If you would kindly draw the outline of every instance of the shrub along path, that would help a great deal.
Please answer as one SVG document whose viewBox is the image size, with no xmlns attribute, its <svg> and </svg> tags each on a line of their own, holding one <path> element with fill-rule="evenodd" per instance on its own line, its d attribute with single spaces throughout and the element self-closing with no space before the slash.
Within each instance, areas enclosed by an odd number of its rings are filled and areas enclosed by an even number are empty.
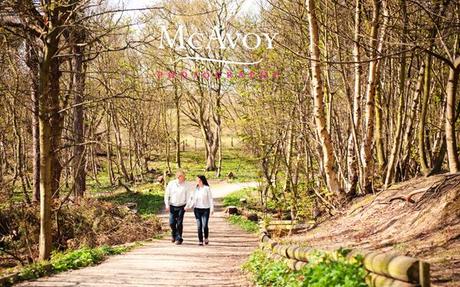
<svg viewBox="0 0 460 287">
<path fill-rule="evenodd" d="M 41 286 L 45 287 L 57 286 L 61 287 L 70 286 L 184 286 L 250 286 L 240 270 L 240 266 L 257 245 L 257 238 L 228 223 L 224 217 L 223 208 L 219 206 L 219 199 L 229 193 L 255 184 L 241 183 L 210 183 L 217 202 L 216 211 L 210 220 L 210 244 L 206 246 L 198 246 L 198 241 L 196 233 L 196 224 L 194 219 L 193 212 L 187 212 L 185 217 L 183 245 L 177 246 L 171 243 L 169 234 L 160 240 L 156 240 L 125 254 L 111 257 L 100 265 L 63 273 L 29 282 L 25 282 L 17 286 Z M 166 225 L 167 216 L 164 212 L 161 216 Z"/>
</svg>

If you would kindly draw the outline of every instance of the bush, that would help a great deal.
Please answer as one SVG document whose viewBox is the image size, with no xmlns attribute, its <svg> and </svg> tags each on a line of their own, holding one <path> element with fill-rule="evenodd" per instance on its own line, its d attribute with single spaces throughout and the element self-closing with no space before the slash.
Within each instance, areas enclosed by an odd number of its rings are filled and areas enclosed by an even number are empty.
<svg viewBox="0 0 460 287">
<path fill-rule="evenodd" d="M 346 253 L 342 250 L 332 253 L 328 253 L 318 252 L 312 255 L 308 264 L 298 271 L 292 271 L 284 262 L 271 260 L 264 251 L 256 250 L 242 267 L 253 275 L 253 279 L 259 286 L 270 286 L 277 287 L 286 286 L 295 287 L 299 286 L 318 287 L 327 287 L 331 286 L 344 287 L 363 287 L 367 286 L 365 282 L 366 272 L 362 265 L 362 258 L 358 257 L 351 261 L 345 257 Z"/>
<path fill-rule="evenodd" d="M 57 208 L 53 209 L 52 219 L 58 218 L 52 221 L 53 237 L 53 248 L 58 251 L 79 249 L 85 246 L 92 247 L 107 245 L 116 245 L 156 237 L 161 230 L 161 222 L 159 218 L 153 215 L 146 217 L 134 213 L 127 208 L 118 204 L 95 199 L 83 199 L 78 203 L 68 203 L 57 211 Z M 36 204 L 31 206 L 23 205 L 13 205 L 0 210 L 0 253 L 2 257 L 0 261 L 0 267 L 12 267 L 19 264 L 31 263 L 38 255 L 39 221 L 39 208 Z"/>
</svg>

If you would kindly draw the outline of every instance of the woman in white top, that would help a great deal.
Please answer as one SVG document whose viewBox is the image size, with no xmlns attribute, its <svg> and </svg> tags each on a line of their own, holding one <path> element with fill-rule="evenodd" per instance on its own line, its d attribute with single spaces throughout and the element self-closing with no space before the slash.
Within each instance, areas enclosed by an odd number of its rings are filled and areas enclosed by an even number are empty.
<svg viewBox="0 0 460 287">
<path fill-rule="evenodd" d="M 197 185 L 195 190 L 191 197 L 187 206 L 189 208 L 194 208 L 194 212 L 197 224 L 199 244 L 201 247 L 203 244 L 203 238 L 206 245 L 209 243 L 208 237 L 209 233 L 208 223 L 210 214 L 213 214 L 214 207 L 212 194 L 208 183 L 205 176 L 201 175 L 197 177 Z"/>
</svg>

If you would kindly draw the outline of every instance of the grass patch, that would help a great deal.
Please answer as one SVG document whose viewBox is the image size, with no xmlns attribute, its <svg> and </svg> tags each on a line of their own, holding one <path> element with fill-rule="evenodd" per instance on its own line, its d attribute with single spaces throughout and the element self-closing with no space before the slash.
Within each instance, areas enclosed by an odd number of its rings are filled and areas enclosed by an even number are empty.
<svg viewBox="0 0 460 287">
<path fill-rule="evenodd" d="M 241 203 L 240 200 L 242 198 L 246 198 L 247 202 L 247 205 L 252 206 L 256 203 L 257 192 L 257 188 L 253 187 L 248 187 L 250 188 L 245 188 L 231 193 L 225 196 L 222 201 L 224 206 L 235 206 L 239 207 L 243 205 Z"/>
<path fill-rule="evenodd" d="M 68 251 L 63 253 L 53 253 L 49 261 L 42 261 L 33 263 L 22 268 L 13 282 L 13 280 L 6 284 L 11 285 L 16 282 L 35 279 L 46 276 L 74 269 L 77 269 L 97 264 L 101 262 L 111 255 L 121 254 L 129 250 L 132 247 L 120 247 L 103 246 L 95 248 L 84 247 L 80 249 Z"/>
<path fill-rule="evenodd" d="M 146 184 L 136 187 L 136 192 L 127 192 L 127 191 L 99 197 L 99 199 L 110 202 L 122 205 L 128 203 L 136 203 L 138 212 L 143 218 L 148 217 L 156 215 L 160 211 L 164 204 L 163 200 L 164 196 L 163 186 L 158 184 Z"/>
<path fill-rule="evenodd" d="M 251 273 L 254 282 L 259 286 L 286 287 L 284 286 L 295 287 L 328 287 L 332 286 L 343 287 L 364 287 L 368 285 L 365 282 L 366 272 L 362 265 L 362 258 L 358 257 L 350 262 L 346 257 L 346 253 L 343 249 L 331 254 L 319 252 L 310 256 L 308 264 L 298 271 L 292 271 L 283 261 L 275 261 L 268 257 L 266 253 L 261 250 L 256 250 L 250 257 L 247 262 L 243 265 L 243 269 Z"/>
<path fill-rule="evenodd" d="M 247 200 L 246 206 L 254 206 L 256 200 L 255 198 L 255 194 L 258 189 L 251 187 L 249 188 L 245 188 L 231 193 L 225 196 L 222 201 L 224 206 L 231 206 L 242 207 L 241 198 L 246 198 Z M 256 222 L 248 220 L 246 217 L 239 215 L 231 215 L 228 217 L 228 221 L 233 224 L 237 225 L 244 230 L 251 233 L 255 233 L 259 231 L 259 226 Z"/>
<path fill-rule="evenodd" d="M 245 182 L 258 180 L 259 176 L 258 173 L 257 160 L 248 155 L 239 149 L 229 149 L 223 151 L 223 160 L 221 174 L 221 178 L 225 178 L 230 171 L 236 176 L 233 180 L 235 182 Z M 187 174 L 187 180 L 193 180 L 198 175 L 204 175 L 209 179 L 217 179 L 215 171 L 205 171 L 205 165 L 206 161 L 203 149 L 197 151 L 187 151 L 181 152 L 181 167 Z M 150 164 L 150 167 L 159 170 L 163 170 L 167 169 L 167 164 L 165 158 L 161 158 L 157 161 Z M 175 165 L 173 160 L 171 165 L 173 172 L 175 169 Z"/>
<path fill-rule="evenodd" d="M 230 215 L 228 218 L 229 222 L 238 226 L 244 230 L 251 233 L 255 233 L 259 231 L 259 225 L 255 222 L 249 220 L 242 216 L 238 215 Z"/>
</svg>

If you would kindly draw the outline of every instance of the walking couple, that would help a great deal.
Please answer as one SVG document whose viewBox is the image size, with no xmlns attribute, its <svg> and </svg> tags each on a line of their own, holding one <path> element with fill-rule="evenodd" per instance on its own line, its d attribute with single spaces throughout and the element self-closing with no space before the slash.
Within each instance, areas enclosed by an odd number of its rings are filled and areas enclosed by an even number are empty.
<svg viewBox="0 0 460 287">
<path fill-rule="evenodd" d="M 190 210 L 193 208 L 197 224 L 199 245 L 208 244 L 209 242 L 208 238 L 209 232 L 208 224 L 210 215 L 212 215 L 214 207 L 212 194 L 208 183 L 205 176 L 203 175 L 198 176 L 196 186 L 193 192 L 190 191 L 185 182 L 186 175 L 182 170 L 176 171 L 176 179 L 169 182 L 166 188 L 164 196 L 164 200 L 166 211 L 169 211 L 169 222 L 172 232 L 172 242 L 178 245 L 182 244 L 183 240 L 182 234 L 183 232 L 183 220 L 185 212 Z"/>
</svg>

